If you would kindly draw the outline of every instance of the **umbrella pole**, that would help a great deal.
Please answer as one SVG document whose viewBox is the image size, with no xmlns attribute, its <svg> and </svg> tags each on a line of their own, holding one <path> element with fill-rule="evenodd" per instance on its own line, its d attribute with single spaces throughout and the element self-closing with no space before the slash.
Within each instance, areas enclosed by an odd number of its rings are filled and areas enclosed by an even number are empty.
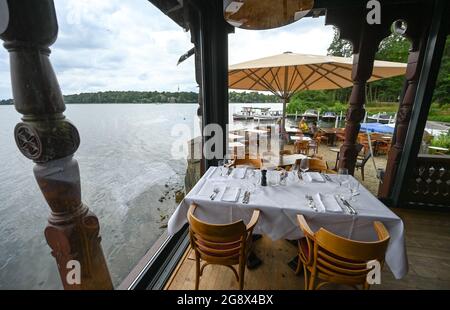
<svg viewBox="0 0 450 310">
<path fill-rule="evenodd" d="M 285 98 L 283 98 L 283 109 L 282 114 L 281 129 L 280 133 L 281 133 L 284 138 L 285 131 L 285 127 L 286 111 L 287 99 Z"/>
</svg>

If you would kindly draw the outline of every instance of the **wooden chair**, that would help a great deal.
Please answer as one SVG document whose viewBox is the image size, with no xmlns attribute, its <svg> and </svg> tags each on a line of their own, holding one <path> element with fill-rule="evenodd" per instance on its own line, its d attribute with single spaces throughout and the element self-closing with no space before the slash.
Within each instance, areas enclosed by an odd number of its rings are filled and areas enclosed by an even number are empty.
<svg viewBox="0 0 450 310">
<path fill-rule="evenodd" d="M 305 289 L 312 290 L 318 289 L 324 285 L 330 283 L 349 285 L 356 288 L 361 285 L 363 289 L 369 289 L 370 285 L 366 282 L 367 274 L 372 270 L 368 268 L 368 261 L 377 260 L 383 267 L 386 251 L 390 237 L 388 232 L 384 225 L 379 221 L 374 222 L 374 228 L 379 240 L 372 242 L 366 242 L 350 240 L 336 235 L 322 228 L 318 231 L 314 233 L 310 228 L 303 215 L 297 215 L 297 219 L 305 237 L 299 240 L 299 259 L 296 272 L 298 274 L 303 266 L 305 281 Z M 322 281 L 316 285 L 317 280 Z"/>
<path fill-rule="evenodd" d="M 321 141 L 319 142 L 323 142 L 327 144 L 329 143 L 329 138 L 327 134 L 322 131 L 319 130 L 317 134 L 317 138 Z"/>
<path fill-rule="evenodd" d="M 379 140 L 378 142 L 377 140 L 377 145 L 376 149 L 377 151 L 377 155 L 384 155 L 388 154 L 389 151 L 391 146 L 391 142 L 384 140 Z"/>
<path fill-rule="evenodd" d="M 261 158 L 252 158 L 248 156 L 247 154 L 245 158 L 234 158 L 230 165 L 229 164 L 230 167 L 247 166 L 257 169 L 261 169 L 262 165 L 263 165 L 262 160 Z"/>
<path fill-rule="evenodd" d="M 282 155 L 292 155 L 293 154 L 291 150 L 281 150 L 279 154 Z"/>
<path fill-rule="evenodd" d="M 328 165 L 327 167 L 326 161 L 318 159 L 319 158 L 312 158 L 310 159 L 309 160 L 309 171 L 314 172 L 326 173 L 328 169 Z"/>
<path fill-rule="evenodd" d="M 317 132 L 309 143 L 308 147 L 310 148 L 308 149 L 313 151 L 313 154 L 317 154 L 318 153 L 321 140 L 320 139 L 318 134 Z"/>
<path fill-rule="evenodd" d="M 307 141 L 299 140 L 301 141 L 296 141 L 294 144 L 294 152 L 297 154 L 301 154 L 308 155 L 309 151 L 309 142 Z"/>
<path fill-rule="evenodd" d="M 367 152 L 362 159 L 357 159 L 356 164 L 355 166 L 357 170 L 360 169 L 361 171 L 362 179 L 364 182 L 364 168 L 366 163 L 367 163 L 371 156 L 371 153 L 369 152 Z"/>
<path fill-rule="evenodd" d="M 214 224 L 209 224 L 198 219 L 193 215 L 198 205 L 192 204 L 189 209 L 188 214 L 191 247 L 195 253 L 196 267 L 196 275 L 195 290 L 199 289 L 200 276 L 203 274 L 205 266 L 214 264 L 226 266 L 232 270 L 239 284 L 239 289 L 242 290 L 244 286 L 244 277 L 246 264 L 252 243 L 252 232 L 257 223 L 260 214 L 260 210 L 255 210 L 250 221 L 246 226 L 242 220 L 233 223 L 220 225 Z M 238 272 L 233 266 L 238 264 Z M 201 261 L 205 262 L 201 267 Z"/>
</svg>

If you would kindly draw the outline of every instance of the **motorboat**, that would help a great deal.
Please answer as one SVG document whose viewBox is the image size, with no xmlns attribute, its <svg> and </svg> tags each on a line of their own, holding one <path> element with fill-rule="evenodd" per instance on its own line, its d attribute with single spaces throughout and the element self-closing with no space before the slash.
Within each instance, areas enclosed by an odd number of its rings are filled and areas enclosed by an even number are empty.
<svg viewBox="0 0 450 310">
<path fill-rule="evenodd" d="M 334 122 L 336 120 L 337 116 L 338 115 L 334 112 L 325 112 L 321 117 L 322 121 L 327 122 Z"/>
<path fill-rule="evenodd" d="M 317 121 L 318 115 L 318 111 L 310 109 L 311 110 L 306 110 L 301 116 L 306 119 L 316 119 Z"/>
<path fill-rule="evenodd" d="M 250 120 L 254 119 L 255 109 L 252 107 L 243 107 L 240 113 L 234 113 L 233 115 L 233 119 L 236 120 Z"/>
<path fill-rule="evenodd" d="M 378 123 L 387 124 L 395 122 L 395 116 L 389 114 L 385 112 L 379 112 L 379 113 L 366 117 L 369 119 L 367 120 L 373 121 Z"/>
<path fill-rule="evenodd" d="M 270 108 L 259 108 L 260 111 L 261 112 L 254 115 L 254 120 L 259 121 L 273 121 L 278 119 L 282 117 L 282 112 L 280 111 L 270 111 Z"/>
</svg>

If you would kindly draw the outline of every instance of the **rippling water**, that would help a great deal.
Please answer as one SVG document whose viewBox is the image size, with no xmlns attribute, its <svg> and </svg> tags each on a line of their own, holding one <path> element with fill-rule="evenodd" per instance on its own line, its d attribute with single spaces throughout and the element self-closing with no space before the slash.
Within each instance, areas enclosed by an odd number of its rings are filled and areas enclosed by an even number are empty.
<svg viewBox="0 0 450 310">
<path fill-rule="evenodd" d="M 174 192 L 183 186 L 186 164 L 184 159 L 173 160 L 171 154 L 172 143 L 180 137 L 171 137 L 171 131 L 175 124 L 187 126 L 192 130 L 198 125 L 196 104 L 155 105 L 151 104 L 94 105 L 67 105 L 66 115 L 78 128 L 81 138 L 81 145 L 75 156 L 80 165 L 83 200 L 99 218 L 101 227 L 102 245 L 114 283 L 117 286 L 162 233 L 168 216 L 175 209 Z M 0 289 L 60 289 L 61 285 L 55 262 L 43 234 L 49 212 L 48 207 L 35 181 L 32 171 L 33 163 L 21 155 L 16 147 L 13 136 L 13 128 L 21 117 L 12 106 L 0 106 Z M 240 110 L 242 105 L 230 105 L 230 114 Z M 269 105 L 274 109 L 281 109 L 281 104 Z M 166 195 L 170 197 L 161 203 L 159 199 Z"/>
<path fill-rule="evenodd" d="M 68 105 L 66 116 L 76 124 L 81 136 L 81 145 L 75 156 L 80 164 L 83 200 L 97 214 L 101 225 L 102 244 L 114 282 L 117 286 L 163 231 L 164 216 L 172 212 L 175 207 L 173 192 L 182 187 L 186 166 L 186 160 L 172 160 L 170 154 L 171 146 L 176 137 L 170 137 L 173 124 L 182 124 L 192 128 L 197 124 L 196 105 L 190 104 L 168 105 L 146 105 Z M 0 112 L 0 288 L 61 288 L 58 272 L 43 235 L 49 210 L 37 186 L 32 173 L 33 163 L 22 156 L 16 148 L 12 132 L 20 117 L 12 106 L 1 106 Z M 162 203 L 158 199 L 169 191 L 170 198 Z"/>
</svg>

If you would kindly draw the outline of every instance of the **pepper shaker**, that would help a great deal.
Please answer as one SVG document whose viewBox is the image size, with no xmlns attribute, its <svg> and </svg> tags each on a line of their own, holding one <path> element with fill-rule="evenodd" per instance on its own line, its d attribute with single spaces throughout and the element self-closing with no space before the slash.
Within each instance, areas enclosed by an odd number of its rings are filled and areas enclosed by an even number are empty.
<svg viewBox="0 0 450 310">
<path fill-rule="evenodd" d="M 261 186 L 267 186 L 267 178 L 266 173 L 267 175 L 267 170 L 263 169 L 265 170 L 261 170 Z"/>
</svg>

